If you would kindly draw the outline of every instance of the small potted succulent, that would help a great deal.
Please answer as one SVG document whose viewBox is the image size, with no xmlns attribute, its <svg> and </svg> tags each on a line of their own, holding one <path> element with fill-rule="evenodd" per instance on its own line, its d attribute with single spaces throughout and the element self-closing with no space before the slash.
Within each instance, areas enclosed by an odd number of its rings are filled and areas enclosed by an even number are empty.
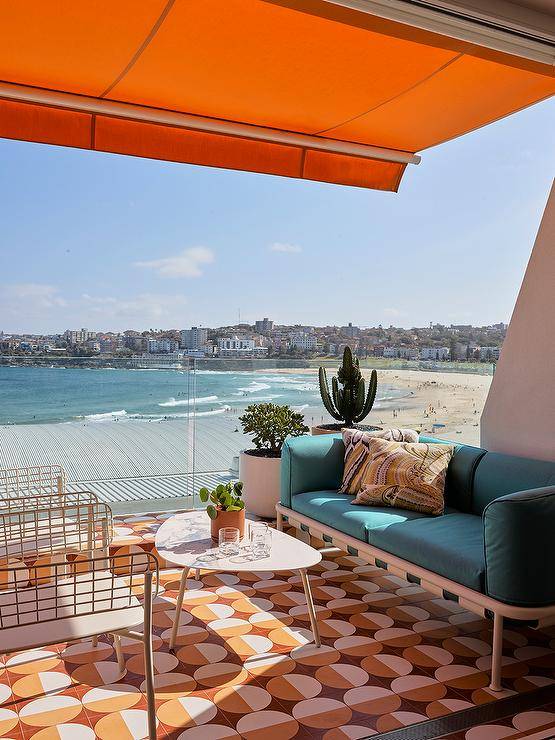
<svg viewBox="0 0 555 740">
<path fill-rule="evenodd" d="M 230 527 L 238 529 L 241 539 L 244 535 L 245 521 L 245 506 L 242 496 L 243 484 L 240 480 L 234 483 L 220 484 L 211 491 L 204 487 L 200 489 L 199 494 L 200 500 L 204 503 L 209 502 L 206 509 L 211 522 L 211 536 L 214 541 L 218 541 L 220 528 Z"/>
<path fill-rule="evenodd" d="M 239 463 L 239 474 L 244 483 L 244 500 L 248 511 L 262 517 L 271 518 L 275 517 L 275 506 L 280 496 L 280 478 L 281 452 L 284 441 L 290 436 L 296 437 L 308 433 L 309 429 L 304 423 L 303 415 L 286 405 L 278 405 L 271 403 L 261 403 L 247 406 L 243 415 L 239 417 L 244 433 L 252 435 L 255 448 L 241 451 Z"/>
<path fill-rule="evenodd" d="M 367 394 L 365 387 L 365 381 L 360 370 L 358 358 L 353 357 L 351 349 L 347 346 L 344 351 L 341 365 L 338 370 L 337 376 L 332 377 L 332 384 L 331 395 L 329 389 L 325 367 L 319 367 L 319 384 L 322 401 L 329 414 L 340 423 L 324 424 L 313 427 L 312 434 L 326 434 L 335 433 L 346 427 L 363 429 L 367 431 L 379 431 L 380 427 L 365 425 L 361 427 L 360 422 L 368 415 L 372 408 L 375 400 L 377 389 L 377 375 L 376 370 L 372 370 Z"/>
</svg>

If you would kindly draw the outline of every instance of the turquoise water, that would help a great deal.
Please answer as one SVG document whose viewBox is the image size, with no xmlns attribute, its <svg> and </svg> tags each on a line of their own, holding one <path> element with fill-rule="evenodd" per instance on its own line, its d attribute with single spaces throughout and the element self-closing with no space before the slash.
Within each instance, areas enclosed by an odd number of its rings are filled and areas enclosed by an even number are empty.
<svg viewBox="0 0 555 740">
<path fill-rule="evenodd" d="M 254 371 L 232 371 L 200 370 L 195 373 L 175 370 L 153 370 L 32 367 L 12 367 L 0 366 L 0 424 L 21 424 L 77 421 L 102 423 L 113 421 L 174 419 L 186 419 L 193 411 L 197 417 L 237 413 L 250 403 L 269 401 L 281 404 L 289 404 L 307 413 L 323 414 L 316 374 L 278 373 L 273 369 Z M 400 391 L 382 385 L 378 394 L 382 407 L 401 395 Z M 195 406 L 191 401 L 193 396 L 197 397 Z"/>
</svg>

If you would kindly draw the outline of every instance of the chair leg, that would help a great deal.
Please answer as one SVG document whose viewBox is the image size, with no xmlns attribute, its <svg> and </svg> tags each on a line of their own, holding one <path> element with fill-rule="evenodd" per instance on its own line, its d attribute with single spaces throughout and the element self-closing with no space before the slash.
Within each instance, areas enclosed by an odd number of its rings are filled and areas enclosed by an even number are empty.
<svg viewBox="0 0 555 740">
<path fill-rule="evenodd" d="M 495 612 L 494 617 L 493 634 L 492 651 L 491 680 L 489 688 L 493 691 L 498 692 L 502 691 L 501 678 L 502 651 L 503 641 L 503 616 Z"/>
<path fill-rule="evenodd" d="M 151 630 L 145 635 L 144 650 L 147 707 L 148 717 L 148 733 L 149 740 L 155 740 L 156 736 L 156 723 L 155 700 L 154 679 Z"/>
<path fill-rule="evenodd" d="M 98 635 L 96 635 L 92 637 L 92 647 L 95 648 L 98 646 Z"/>
<path fill-rule="evenodd" d="M 116 654 L 119 669 L 122 675 L 125 673 L 126 667 L 125 660 L 122 649 L 121 644 L 121 637 L 117 634 L 113 634 L 114 647 Z"/>
<path fill-rule="evenodd" d="M 155 699 L 154 676 L 153 660 L 152 637 L 152 575 L 149 571 L 145 576 L 144 626 L 143 634 L 144 646 L 144 657 L 146 689 L 148 720 L 148 736 L 149 740 L 156 740 L 156 718 Z"/>
</svg>

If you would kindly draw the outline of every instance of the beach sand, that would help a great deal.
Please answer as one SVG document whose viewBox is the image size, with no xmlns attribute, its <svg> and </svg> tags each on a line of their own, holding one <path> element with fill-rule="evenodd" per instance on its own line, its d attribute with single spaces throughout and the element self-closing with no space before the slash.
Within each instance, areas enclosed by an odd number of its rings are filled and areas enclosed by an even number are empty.
<svg viewBox="0 0 555 740">
<path fill-rule="evenodd" d="M 492 379 L 492 375 L 416 370 L 392 370 L 378 370 L 378 398 L 380 394 L 380 384 L 386 384 L 402 391 L 401 397 L 377 403 L 365 421 L 370 424 L 375 424 L 386 428 L 395 427 L 415 428 L 425 434 L 479 446 L 479 421 Z M 306 409 L 307 423 L 321 423 L 323 413 L 314 417 L 315 409 Z M 272 372 L 280 373 L 314 374 L 314 368 L 304 370 L 277 369 Z M 370 369 L 361 369 L 365 378 L 370 375 Z M 327 369 L 329 381 L 333 373 L 332 369 Z"/>
</svg>

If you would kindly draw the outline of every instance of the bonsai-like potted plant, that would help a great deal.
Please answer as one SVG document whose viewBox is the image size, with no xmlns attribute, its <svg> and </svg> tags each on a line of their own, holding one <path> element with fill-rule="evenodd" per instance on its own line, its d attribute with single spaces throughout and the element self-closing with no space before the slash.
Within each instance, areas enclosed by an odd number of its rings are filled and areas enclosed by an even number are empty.
<svg viewBox="0 0 555 740">
<path fill-rule="evenodd" d="M 246 435 L 251 433 L 255 447 L 241 452 L 239 463 L 240 478 L 244 483 L 244 500 L 248 511 L 263 517 L 271 518 L 275 517 L 275 507 L 280 495 L 280 471 L 282 446 L 288 436 L 301 436 L 310 430 L 304 423 L 303 414 L 294 411 L 289 406 L 270 403 L 248 405 L 244 413 L 239 419 Z"/>
<path fill-rule="evenodd" d="M 242 499 L 243 484 L 240 480 L 234 483 L 220 484 L 211 491 L 205 487 L 201 488 L 199 492 L 200 500 L 204 503 L 210 502 L 206 508 L 211 521 L 211 536 L 214 541 L 218 541 L 220 528 L 231 527 L 239 529 L 241 539 L 244 535 L 245 519 L 245 505 Z"/>
<path fill-rule="evenodd" d="M 368 415 L 372 408 L 375 400 L 377 389 L 377 375 L 376 370 L 372 370 L 367 394 L 365 387 L 365 381 L 360 370 L 358 358 L 354 357 L 349 346 L 344 348 L 342 363 L 338 370 L 337 376 L 332 377 L 332 390 L 330 394 L 325 367 L 319 367 L 319 384 L 321 397 L 324 405 L 329 414 L 340 423 L 324 424 L 313 427 L 312 434 L 334 433 L 346 427 L 351 427 L 362 428 L 370 431 L 380 429 L 380 427 L 366 425 L 359 427 L 360 422 Z"/>
</svg>

